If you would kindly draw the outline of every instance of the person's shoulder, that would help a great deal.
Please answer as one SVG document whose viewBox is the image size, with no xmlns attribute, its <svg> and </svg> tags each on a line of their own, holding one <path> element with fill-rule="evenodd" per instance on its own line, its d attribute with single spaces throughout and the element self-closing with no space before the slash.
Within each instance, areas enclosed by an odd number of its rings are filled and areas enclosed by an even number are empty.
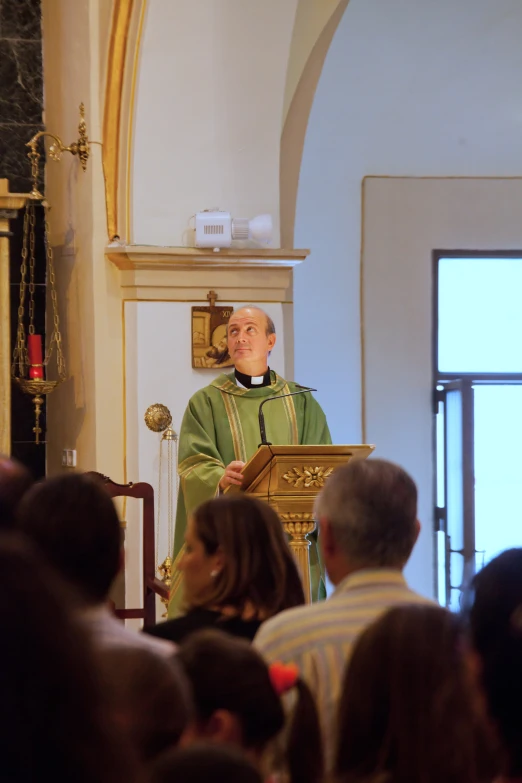
<svg viewBox="0 0 522 783">
<path fill-rule="evenodd" d="M 415 603 L 424 604 L 434 606 L 439 606 L 439 603 L 434 599 L 430 597 L 424 595 L 413 590 L 411 587 L 407 586 L 406 590 L 407 594 L 408 602 Z"/>
<path fill-rule="evenodd" d="M 196 608 L 181 616 L 158 624 L 144 630 L 149 635 L 161 639 L 179 643 L 190 633 L 206 628 L 215 626 L 220 616 L 218 612 L 201 608 Z"/>
<path fill-rule="evenodd" d="M 143 628 L 143 633 L 148 637 L 152 637 L 170 641 L 179 642 L 179 630 L 185 625 L 185 617 L 183 616 L 178 618 L 168 620 L 164 622 L 161 622 L 153 626 L 147 626 Z"/>
<path fill-rule="evenodd" d="M 210 384 L 204 388 L 209 389 L 220 389 L 226 386 L 231 383 L 236 387 L 235 377 L 233 371 L 232 373 L 222 373 L 212 380 Z"/>
<path fill-rule="evenodd" d="M 216 624 L 216 628 L 221 629 L 234 636 L 244 638 L 252 641 L 258 631 L 261 624 L 260 620 L 250 619 L 246 620 L 238 616 L 228 617 L 222 615 Z"/>
<path fill-rule="evenodd" d="M 318 405 L 317 401 L 313 393 L 316 390 L 308 384 L 299 383 L 295 381 L 285 381 L 291 392 L 301 392 L 298 396 L 294 397 L 294 401 L 299 404 L 298 402 Z"/>
<path fill-rule="evenodd" d="M 169 641 L 158 638 L 153 638 L 139 632 L 126 627 L 123 622 L 110 613 L 104 608 L 96 614 L 92 612 L 81 618 L 91 632 L 93 643 L 97 648 L 106 649 L 113 647 L 125 647 L 146 649 L 159 655 L 167 657 L 173 654 L 175 648 Z"/>
<path fill-rule="evenodd" d="M 310 387 L 305 384 L 301 384 L 295 381 L 289 381 L 284 379 L 280 379 L 282 380 L 287 384 L 291 391 L 305 391 L 310 388 Z"/>
<path fill-rule="evenodd" d="M 255 645 L 262 650 L 276 644 L 280 641 L 303 635 L 317 627 L 321 620 L 327 602 L 323 601 L 314 604 L 296 607 L 282 611 L 262 624 L 254 640 Z"/>
<path fill-rule="evenodd" d="M 231 383 L 231 376 L 224 373 L 222 373 L 205 386 L 202 387 L 195 392 L 189 399 L 189 406 L 200 403 L 201 402 L 220 393 L 220 389 Z"/>
<path fill-rule="evenodd" d="M 171 640 L 149 637 L 139 632 L 133 631 L 132 634 L 132 642 L 130 637 L 128 637 L 128 642 L 130 646 L 143 649 L 148 651 L 163 658 L 167 658 L 173 655 L 176 650 L 176 645 Z"/>
<path fill-rule="evenodd" d="M 212 394 L 215 388 L 213 382 L 202 387 L 192 394 L 188 402 L 194 402 L 206 397 L 210 394 Z"/>
</svg>

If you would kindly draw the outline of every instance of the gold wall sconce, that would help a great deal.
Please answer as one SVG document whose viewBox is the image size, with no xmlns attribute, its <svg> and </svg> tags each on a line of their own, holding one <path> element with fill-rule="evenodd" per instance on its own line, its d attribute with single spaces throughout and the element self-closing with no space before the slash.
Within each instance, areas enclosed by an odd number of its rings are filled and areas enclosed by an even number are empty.
<svg viewBox="0 0 522 783">
<path fill-rule="evenodd" d="M 31 162 L 32 170 L 33 183 L 37 182 L 40 156 L 38 149 L 38 143 L 41 138 L 48 137 L 54 141 L 49 148 L 49 156 L 52 160 L 57 161 L 61 160 L 63 152 L 69 152 L 73 155 L 78 156 L 83 170 L 85 172 L 90 153 L 90 144 L 95 142 L 90 142 L 87 133 L 85 118 L 85 108 L 83 102 L 79 105 L 80 117 L 80 121 L 78 127 L 79 136 L 77 140 L 69 145 L 65 145 L 57 135 L 47 131 L 41 131 L 35 134 L 26 145 L 30 148 L 28 155 Z M 33 189 L 29 197 L 38 200 L 43 199 L 43 196 L 38 189 L 37 185 L 33 184 Z"/>
</svg>

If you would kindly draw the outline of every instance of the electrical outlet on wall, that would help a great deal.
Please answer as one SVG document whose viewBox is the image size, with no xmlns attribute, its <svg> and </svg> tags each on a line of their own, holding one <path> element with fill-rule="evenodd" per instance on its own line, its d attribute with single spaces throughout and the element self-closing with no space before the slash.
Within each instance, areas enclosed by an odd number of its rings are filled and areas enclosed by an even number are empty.
<svg viewBox="0 0 522 783">
<path fill-rule="evenodd" d="M 61 463 L 63 467 L 76 467 L 77 461 L 77 455 L 76 450 L 72 449 L 63 449 L 62 454 L 62 458 Z"/>
</svg>

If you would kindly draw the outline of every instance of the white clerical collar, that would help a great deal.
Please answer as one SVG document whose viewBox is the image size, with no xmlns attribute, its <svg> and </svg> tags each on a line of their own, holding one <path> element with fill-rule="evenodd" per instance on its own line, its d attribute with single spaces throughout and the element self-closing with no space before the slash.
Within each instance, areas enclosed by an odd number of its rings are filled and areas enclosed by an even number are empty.
<svg viewBox="0 0 522 783">
<path fill-rule="evenodd" d="M 264 375 L 260 376 L 251 376 L 250 379 L 251 386 L 260 386 L 263 384 L 264 380 Z M 245 386 L 244 385 L 244 384 L 240 382 L 238 378 L 236 376 L 236 381 L 237 385 L 243 388 L 250 388 Z"/>
<path fill-rule="evenodd" d="M 249 388 L 266 386 L 271 384 L 271 377 L 269 367 L 264 375 L 256 376 L 250 376 L 240 372 L 235 367 L 235 378 L 237 385 L 243 388 L 249 389 Z"/>
</svg>

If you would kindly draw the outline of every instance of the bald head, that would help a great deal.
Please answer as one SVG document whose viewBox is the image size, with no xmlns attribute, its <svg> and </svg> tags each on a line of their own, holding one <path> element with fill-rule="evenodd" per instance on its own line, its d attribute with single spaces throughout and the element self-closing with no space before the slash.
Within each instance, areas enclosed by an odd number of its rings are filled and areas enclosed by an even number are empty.
<svg viewBox="0 0 522 783">
<path fill-rule="evenodd" d="M 14 526 L 14 522 L 17 506 L 24 495 L 33 483 L 33 479 L 26 467 L 16 460 L 5 455 L 0 455 L 0 529 L 10 529 Z"/>
<path fill-rule="evenodd" d="M 255 305 L 248 305 L 231 314 L 227 327 L 227 340 L 228 350 L 236 368 L 241 372 L 253 376 L 259 376 L 264 374 L 268 367 L 268 357 L 276 342 L 275 327 L 271 318 L 260 308 Z"/>
<path fill-rule="evenodd" d="M 275 334 L 276 332 L 275 326 L 273 321 L 271 318 L 263 309 L 256 305 L 247 305 L 236 311 L 231 317 L 231 319 L 235 316 L 244 317 L 250 314 L 259 315 L 264 317 L 266 326 L 266 335 Z"/>
</svg>

